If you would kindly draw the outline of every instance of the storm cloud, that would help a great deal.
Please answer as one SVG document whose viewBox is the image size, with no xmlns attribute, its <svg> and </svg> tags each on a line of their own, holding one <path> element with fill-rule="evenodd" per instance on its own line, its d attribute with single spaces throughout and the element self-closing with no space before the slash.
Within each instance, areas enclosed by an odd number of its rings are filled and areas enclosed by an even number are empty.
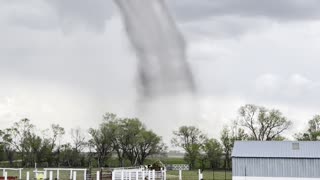
<svg viewBox="0 0 320 180">
<path fill-rule="evenodd" d="M 153 107 L 155 119 L 148 116 L 140 116 L 147 126 L 154 129 L 168 140 L 173 129 L 182 124 L 193 124 L 198 126 L 211 136 L 218 136 L 220 127 L 236 117 L 237 108 L 246 103 L 251 103 L 278 108 L 294 121 L 296 129 L 301 129 L 314 114 L 319 113 L 320 84 L 319 63 L 320 54 L 317 47 L 320 47 L 320 2 L 313 0 L 275 0 L 265 1 L 243 0 L 167 0 L 168 5 L 187 41 L 187 59 L 191 66 L 198 92 L 197 100 L 199 114 L 196 118 L 172 117 L 169 102 L 175 103 L 182 107 L 184 101 L 178 96 L 179 102 L 162 100 L 159 106 Z M 14 0 L 5 0 L 0 2 L 0 115 L 1 128 L 9 126 L 11 122 L 27 117 L 34 121 L 40 127 L 47 127 L 49 123 L 59 123 L 67 128 L 77 125 L 85 128 L 99 124 L 103 112 L 113 112 L 123 116 L 138 116 L 135 105 L 136 99 L 137 60 L 130 44 L 118 11 L 112 1 L 94 0 L 45 1 L 39 0 L 22 1 Z M 186 109 L 178 109 L 183 113 Z"/>
<path fill-rule="evenodd" d="M 171 5 L 174 12 L 179 19 L 187 21 L 190 20 L 197 20 L 214 16 L 244 16 L 260 18 L 259 17 L 269 18 L 274 20 L 293 21 L 299 20 L 314 19 L 318 19 L 320 16 L 319 8 L 320 2 L 316 0 L 302 1 L 304 0 L 271 0 L 267 1 L 245 0 L 226 0 L 222 1 L 218 0 L 200 0 L 202 1 L 187 0 L 183 1 L 179 0 L 171 0 L 167 2 Z"/>
</svg>

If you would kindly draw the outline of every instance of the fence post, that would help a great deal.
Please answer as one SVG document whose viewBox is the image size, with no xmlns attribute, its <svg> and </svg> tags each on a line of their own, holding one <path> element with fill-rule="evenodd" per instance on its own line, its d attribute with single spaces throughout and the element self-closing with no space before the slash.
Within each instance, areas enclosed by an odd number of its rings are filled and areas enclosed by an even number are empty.
<svg viewBox="0 0 320 180">
<path fill-rule="evenodd" d="M 4 180 L 7 180 L 7 172 L 4 172 Z"/>
<path fill-rule="evenodd" d="M 49 173 L 49 180 L 53 180 L 53 172 L 51 170 Z"/>
<path fill-rule="evenodd" d="M 135 175 L 136 173 L 136 180 L 139 180 L 139 171 L 136 171 Z"/>
<path fill-rule="evenodd" d="M 124 178 L 124 173 L 122 169 L 121 171 L 121 180 L 125 179 Z"/>
<path fill-rule="evenodd" d="M 84 180 L 86 180 L 86 173 L 87 175 L 86 171 L 87 171 L 85 168 L 84 173 Z"/>
<path fill-rule="evenodd" d="M 100 180 L 100 172 L 98 170 L 96 173 L 96 180 Z"/>
<path fill-rule="evenodd" d="M 26 174 L 26 180 L 29 180 L 30 178 L 29 170 Z"/>
<path fill-rule="evenodd" d="M 115 180 L 115 171 L 112 171 L 112 180 Z"/>
<path fill-rule="evenodd" d="M 72 170 L 70 170 L 70 172 L 69 179 L 72 180 Z"/>
<path fill-rule="evenodd" d="M 59 180 L 59 169 L 57 169 L 57 175 L 56 175 L 58 180 Z"/>
<path fill-rule="evenodd" d="M 199 180 L 203 180 L 203 175 L 200 169 L 198 170 L 199 176 Z"/>
<path fill-rule="evenodd" d="M 166 170 L 164 170 L 164 178 L 162 179 L 166 180 Z"/>
<path fill-rule="evenodd" d="M 75 170 L 73 173 L 73 180 L 76 180 L 77 172 Z"/>
<path fill-rule="evenodd" d="M 20 167 L 19 172 L 19 179 L 21 180 L 22 178 L 22 169 Z"/>
<path fill-rule="evenodd" d="M 152 173 L 152 179 L 155 180 L 155 170 L 153 170 Z"/>
<path fill-rule="evenodd" d="M 182 170 L 179 170 L 179 180 L 182 180 Z"/>
<path fill-rule="evenodd" d="M 44 175 L 44 179 L 47 179 L 47 170 L 45 168 Z"/>
<path fill-rule="evenodd" d="M 142 179 L 145 180 L 145 170 L 143 170 L 142 173 Z"/>
<path fill-rule="evenodd" d="M 131 171 L 128 171 L 129 174 L 128 179 L 131 180 Z"/>
</svg>

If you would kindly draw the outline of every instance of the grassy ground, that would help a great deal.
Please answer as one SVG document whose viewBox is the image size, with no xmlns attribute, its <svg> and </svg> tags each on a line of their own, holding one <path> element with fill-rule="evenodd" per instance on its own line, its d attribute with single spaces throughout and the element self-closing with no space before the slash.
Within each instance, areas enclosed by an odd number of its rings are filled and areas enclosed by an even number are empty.
<svg viewBox="0 0 320 180">
<path fill-rule="evenodd" d="M 214 171 L 214 174 L 213 171 L 208 171 L 208 170 L 203 172 L 203 176 L 204 180 L 231 180 L 232 178 L 231 172 L 229 171 L 226 172 L 226 177 L 224 171 Z M 182 179 L 185 180 L 197 180 L 198 178 L 198 171 L 194 171 L 196 170 L 192 171 L 182 171 Z M 168 171 L 167 174 L 167 180 L 178 180 L 179 173 L 177 172 L 179 171 Z"/>
<path fill-rule="evenodd" d="M 22 174 L 22 179 L 24 180 L 26 179 L 26 175 L 29 170 L 30 175 L 30 179 L 32 179 L 34 176 L 34 172 L 33 174 L 34 169 L 33 168 L 31 169 L 23 169 Z M 70 175 L 70 171 L 60 171 L 59 174 L 60 179 L 64 180 L 68 180 Z M 17 171 L 12 171 L 8 170 L 7 173 L 8 171 L 8 176 L 15 176 L 19 177 L 19 172 Z M 83 176 L 83 171 L 78 171 L 77 174 L 77 179 L 81 179 L 80 180 L 84 179 Z M 53 171 L 53 176 L 55 179 L 56 175 L 56 171 Z M 43 171 L 43 169 L 38 169 L 38 171 Z M 2 170 L 0 173 L 1 177 L 2 175 Z M 48 171 L 47 176 L 49 176 L 49 172 Z"/>
<path fill-rule="evenodd" d="M 203 173 L 204 180 L 231 180 L 231 173 L 230 171 L 226 172 L 226 177 L 224 171 L 214 171 L 216 172 L 206 170 Z M 198 171 L 194 170 L 192 171 L 182 171 L 182 179 L 185 180 L 197 180 L 198 178 Z M 178 171 L 167 171 L 167 180 L 178 180 L 179 176 L 179 175 Z M 68 180 L 70 175 L 70 171 L 60 171 L 60 179 L 64 180 Z M 33 173 L 32 173 L 34 169 L 30 169 L 23 169 L 22 174 L 22 179 L 26 179 L 26 174 L 28 170 L 30 173 L 30 178 L 34 178 Z M 8 171 L 8 176 L 19 176 L 19 172 L 17 171 Z M 83 180 L 83 171 L 79 171 L 78 173 L 77 171 L 77 179 Z M 53 171 L 53 176 L 55 179 L 56 175 L 56 171 Z M 99 169 L 94 169 L 93 172 L 95 172 Z M 37 170 L 41 171 L 44 169 L 39 169 Z M 2 175 L 2 171 L 0 171 L 0 175 Z M 214 173 L 214 178 L 213 176 Z"/>
</svg>

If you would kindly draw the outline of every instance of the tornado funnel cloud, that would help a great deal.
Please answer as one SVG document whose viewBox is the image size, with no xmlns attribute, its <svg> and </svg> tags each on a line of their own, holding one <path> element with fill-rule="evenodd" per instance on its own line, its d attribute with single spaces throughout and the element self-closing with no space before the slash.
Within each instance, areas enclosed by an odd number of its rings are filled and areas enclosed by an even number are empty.
<svg viewBox="0 0 320 180">
<path fill-rule="evenodd" d="M 195 89 L 193 78 L 186 57 L 186 44 L 167 8 L 163 0 L 114 0 L 121 12 L 128 36 L 138 59 L 139 92 L 144 97 L 149 97 L 170 96 L 182 93 L 193 93 Z"/>
</svg>

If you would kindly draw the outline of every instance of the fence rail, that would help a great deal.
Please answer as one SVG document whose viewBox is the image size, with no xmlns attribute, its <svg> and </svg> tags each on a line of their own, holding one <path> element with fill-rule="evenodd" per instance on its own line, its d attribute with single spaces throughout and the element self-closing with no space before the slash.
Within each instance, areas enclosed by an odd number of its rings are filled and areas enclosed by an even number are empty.
<svg viewBox="0 0 320 180">
<path fill-rule="evenodd" d="M 130 170 L 116 170 L 112 171 L 112 180 L 166 180 L 166 171 L 164 170 L 160 171 L 150 170 L 137 169 L 134 169 Z"/>
<path fill-rule="evenodd" d="M 85 169 L 61 168 L 47 168 L 39 170 L 34 169 L 9 169 L 0 168 L 0 179 L 5 179 L 9 180 L 14 179 L 21 179 L 25 180 L 38 179 L 43 178 L 41 179 L 54 180 L 58 179 L 69 180 L 201 180 L 199 179 L 208 180 L 231 180 L 231 171 L 214 171 L 206 170 L 202 172 L 193 170 L 187 171 L 168 171 L 164 170 L 156 171 L 140 168 L 135 169 L 129 168 L 105 169 L 97 169 L 93 170 Z M 22 172 L 19 174 L 19 170 Z"/>
</svg>

